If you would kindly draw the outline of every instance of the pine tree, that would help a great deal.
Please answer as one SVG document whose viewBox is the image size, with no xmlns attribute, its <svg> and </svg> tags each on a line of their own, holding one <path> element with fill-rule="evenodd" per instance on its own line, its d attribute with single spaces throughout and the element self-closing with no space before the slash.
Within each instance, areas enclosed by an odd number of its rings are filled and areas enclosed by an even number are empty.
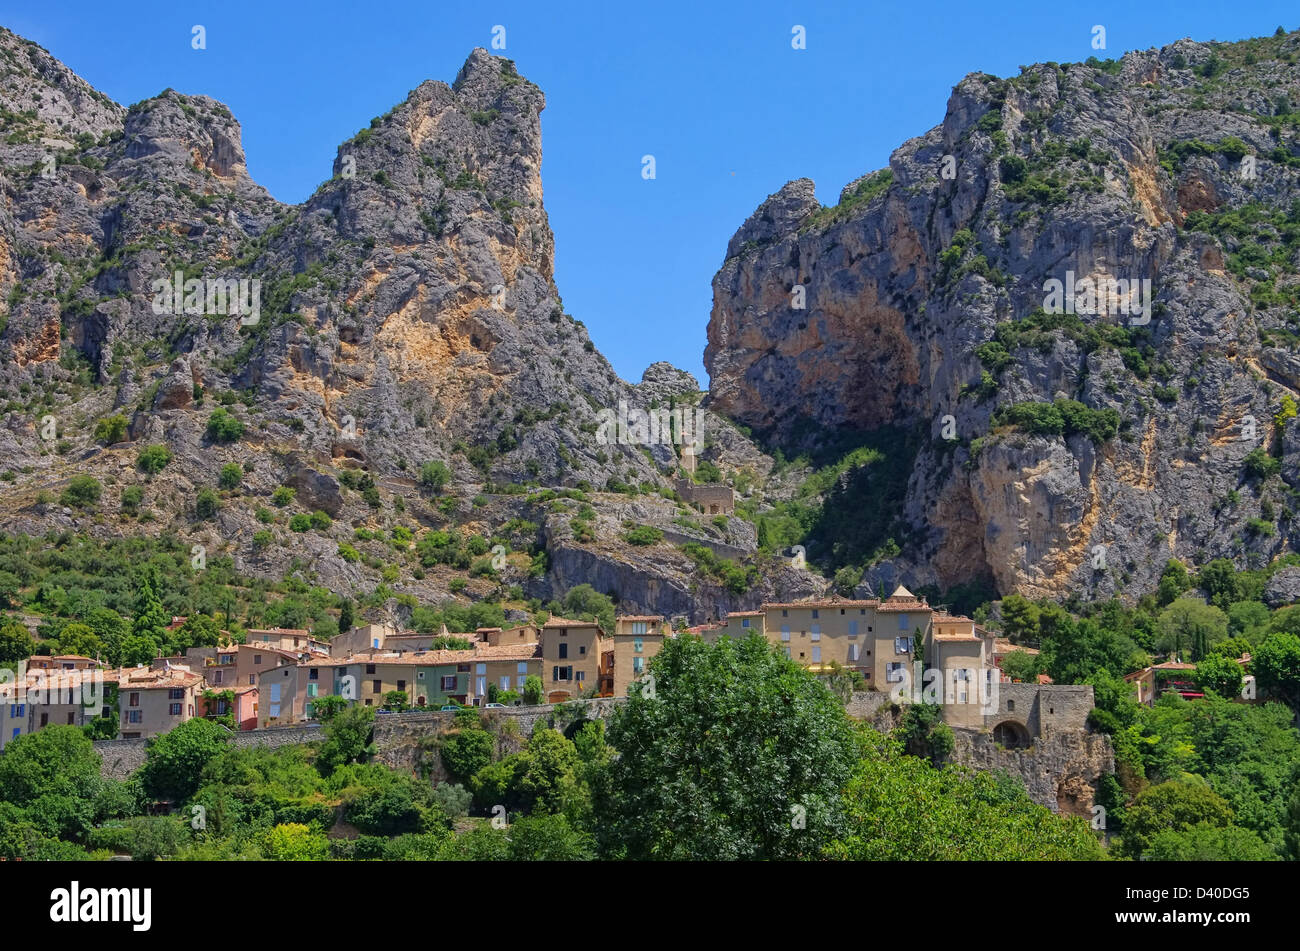
<svg viewBox="0 0 1300 951">
<path fill-rule="evenodd" d="M 150 567 L 141 573 L 138 580 L 135 601 L 135 612 L 131 630 L 132 638 L 147 638 L 157 645 L 161 644 L 165 638 L 167 625 L 170 619 L 156 593 L 158 582 L 155 568 Z"/>
<path fill-rule="evenodd" d="M 353 606 L 351 600 L 344 598 L 341 605 L 338 626 L 340 634 L 345 633 L 353 627 L 354 623 L 354 619 Z"/>
<path fill-rule="evenodd" d="M 771 549 L 771 545 L 770 530 L 768 520 L 760 517 L 757 530 L 757 544 L 759 549 L 763 551 L 767 551 Z"/>
</svg>

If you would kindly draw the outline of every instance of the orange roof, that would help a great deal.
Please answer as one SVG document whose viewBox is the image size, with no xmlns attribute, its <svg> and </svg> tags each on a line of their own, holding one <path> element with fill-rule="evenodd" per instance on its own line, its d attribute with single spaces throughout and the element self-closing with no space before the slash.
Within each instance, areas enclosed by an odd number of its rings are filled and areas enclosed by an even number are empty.
<svg viewBox="0 0 1300 951">
<path fill-rule="evenodd" d="M 849 607 L 860 608 L 877 606 L 881 603 L 877 599 L 863 600 L 833 599 L 817 599 L 795 602 L 765 602 L 762 606 L 763 610 L 776 609 L 789 609 Z"/>
<path fill-rule="evenodd" d="M 548 628 L 555 627 L 597 627 L 599 622 L 593 621 L 586 621 L 567 619 L 560 617 L 553 616 L 548 620 L 544 626 Z"/>
</svg>

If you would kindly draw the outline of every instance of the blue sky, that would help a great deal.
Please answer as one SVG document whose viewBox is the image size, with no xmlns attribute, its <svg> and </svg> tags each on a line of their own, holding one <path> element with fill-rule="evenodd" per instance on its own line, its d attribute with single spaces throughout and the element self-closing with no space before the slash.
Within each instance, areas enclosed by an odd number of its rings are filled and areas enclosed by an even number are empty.
<svg viewBox="0 0 1300 951">
<path fill-rule="evenodd" d="M 585 322 L 596 344 L 623 377 L 636 382 L 647 364 L 663 358 L 694 373 L 707 385 L 702 359 L 712 298 L 710 284 L 732 233 L 764 198 L 792 178 L 811 177 L 823 202 L 833 204 L 844 183 L 884 165 L 895 146 L 941 122 L 951 87 L 970 71 L 1012 76 L 1021 64 L 1115 56 L 1182 38 L 1232 40 L 1300 26 L 1300 9 L 1292 2 L 1087 3 L 1068 9 L 1058 3 L 804 2 L 570 4 L 483 2 L 449 5 L 426 2 L 198 3 L 22 0 L 5 4 L 0 23 L 44 46 L 95 86 L 125 105 L 170 88 L 223 100 L 240 120 L 250 173 L 280 201 L 300 202 L 329 174 L 336 147 L 428 77 L 450 82 L 473 46 L 489 48 L 495 24 L 506 27 L 506 55 L 545 92 L 543 184 L 557 247 L 556 278 L 568 311 Z M 192 25 L 206 26 L 207 50 L 190 49 Z M 657 179 L 641 179 L 641 156 L 656 156 Z M 1095 24 L 1107 27 L 1107 51 L 1090 48 Z M 806 27 L 807 50 L 791 49 L 791 29 Z"/>
</svg>

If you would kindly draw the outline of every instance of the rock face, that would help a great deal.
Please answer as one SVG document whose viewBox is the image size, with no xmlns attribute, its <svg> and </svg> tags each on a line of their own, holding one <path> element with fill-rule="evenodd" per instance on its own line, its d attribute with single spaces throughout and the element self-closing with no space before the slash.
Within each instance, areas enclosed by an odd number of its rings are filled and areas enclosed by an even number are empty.
<svg viewBox="0 0 1300 951">
<path fill-rule="evenodd" d="M 1300 471 L 1294 420 L 1285 419 L 1300 387 L 1299 337 L 1291 326 L 1300 316 L 1300 145 L 1293 120 L 1300 105 L 1300 34 L 1240 44 L 1179 43 L 1107 63 L 1032 66 L 1008 81 L 977 73 L 956 85 L 942 124 L 894 151 L 888 168 L 850 183 L 834 208 L 821 208 L 807 179 L 791 182 L 767 199 L 735 234 L 716 278 L 705 360 L 712 381 L 706 405 L 783 446 L 889 426 L 923 434 L 907 486 L 903 554 L 876 572 L 912 584 L 991 581 L 1001 593 L 1134 597 L 1153 588 L 1167 559 L 1229 557 L 1242 566 L 1262 564 L 1297 541 L 1287 499 Z M 1071 294 L 1075 312 L 1050 312 L 1086 279 L 1133 281 L 1098 299 Z M 1056 402 L 1073 423 L 1018 404 Z M 1270 453 L 1283 458 L 1282 480 L 1271 474 Z"/>
<path fill-rule="evenodd" d="M 506 60 L 474 49 L 451 84 L 429 80 L 337 149 L 331 176 L 300 206 L 281 205 L 249 178 L 237 120 L 215 100 L 168 91 L 125 109 L 92 89 L 36 45 L 0 30 L 0 102 L 8 123 L 0 153 L 0 470 L 0 531 L 72 530 L 101 535 L 175 531 L 232 556 L 238 569 L 274 578 L 309 563 L 311 576 L 337 590 L 369 591 L 393 553 L 383 542 L 395 526 L 491 535 L 508 519 L 547 525 L 551 499 L 527 503 L 522 495 L 549 487 L 576 490 L 603 513 L 636 494 L 669 493 L 681 459 L 671 442 L 645 446 L 600 438 L 601 413 L 676 401 L 693 408 L 700 396 L 697 380 L 662 363 L 651 366 L 641 384 L 622 382 L 563 306 L 553 279 L 554 241 L 542 200 L 540 115 L 546 98 Z M 630 593 L 625 609 L 656 610 L 655 590 L 682 590 L 665 602 L 699 620 L 716 609 L 690 594 L 690 564 L 666 543 L 660 556 L 604 572 Z M 101 507 L 110 517 L 56 509 L 37 500 L 82 473 L 107 486 Z M 197 518 L 193 499 L 229 463 L 240 463 L 245 475 L 214 518 Z M 772 465 L 741 433 L 720 423 L 705 457 Z M 426 600 L 446 598 L 448 578 L 423 575 L 408 548 L 406 573 L 392 590 Z M 132 462 L 144 443 L 167 443 L 173 460 L 147 482 Z M 147 521 L 117 516 L 120 492 L 134 482 L 146 488 Z M 340 524 L 308 533 L 286 533 L 288 515 L 318 509 Z M 527 583 L 543 597 L 565 593 L 553 572 L 539 580 L 512 564 L 501 581 Z M 439 499 L 416 483 L 422 465 L 437 460 L 451 472 Z M 93 434 L 100 419 L 125 416 L 129 441 L 106 445 Z M 243 434 L 224 439 L 208 422 L 218 408 L 242 424 Z M 271 494 L 283 485 L 297 494 L 280 516 L 270 508 Z M 669 505 L 651 514 L 669 526 L 687 511 Z M 56 418 L 56 439 L 41 438 L 46 416 Z M 344 558 L 339 547 L 356 543 L 363 558 Z M 543 529 L 529 544 L 559 544 Z M 469 593 L 482 596 L 494 587 L 474 580 Z M 374 532 L 377 543 L 353 537 L 356 527 Z"/>
</svg>

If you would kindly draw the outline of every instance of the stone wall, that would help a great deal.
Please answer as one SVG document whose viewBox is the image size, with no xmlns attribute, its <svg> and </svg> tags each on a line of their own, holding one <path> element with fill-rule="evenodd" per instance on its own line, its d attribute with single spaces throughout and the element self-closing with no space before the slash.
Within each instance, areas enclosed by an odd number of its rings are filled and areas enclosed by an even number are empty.
<svg viewBox="0 0 1300 951">
<path fill-rule="evenodd" d="M 377 760 L 395 768 L 413 768 L 419 763 L 422 741 L 447 731 L 454 722 L 455 712 L 436 712 L 380 713 L 375 719 L 374 740 Z M 562 731 L 583 720 L 607 719 L 620 699 L 602 698 L 567 703 L 479 710 L 484 724 L 510 719 L 515 722 L 520 736 L 527 737 L 539 721 Z M 256 747 L 276 748 L 286 745 L 313 742 L 322 739 L 322 727 L 315 722 L 300 725 L 235 732 L 229 736 L 230 745 L 241 748 Z M 106 778 L 125 779 L 144 762 L 148 739 L 96 741 L 94 746 L 102 758 L 101 772 Z"/>
<path fill-rule="evenodd" d="M 730 486 L 710 484 L 700 485 L 684 480 L 675 480 L 675 488 L 678 495 L 685 502 L 698 506 L 707 514 L 731 514 L 734 510 L 734 491 Z M 710 510 L 716 506 L 716 512 Z"/>
<path fill-rule="evenodd" d="M 144 762 L 148 738 L 95 741 L 93 745 L 102 758 L 101 772 L 106 778 L 125 779 Z M 321 739 L 321 729 L 319 724 L 312 723 L 296 726 L 234 732 L 229 737 L 229 744 L 238 748 L 264 747 L 277 748 L 286 745 L 312 742 Z"/>
</svg>

